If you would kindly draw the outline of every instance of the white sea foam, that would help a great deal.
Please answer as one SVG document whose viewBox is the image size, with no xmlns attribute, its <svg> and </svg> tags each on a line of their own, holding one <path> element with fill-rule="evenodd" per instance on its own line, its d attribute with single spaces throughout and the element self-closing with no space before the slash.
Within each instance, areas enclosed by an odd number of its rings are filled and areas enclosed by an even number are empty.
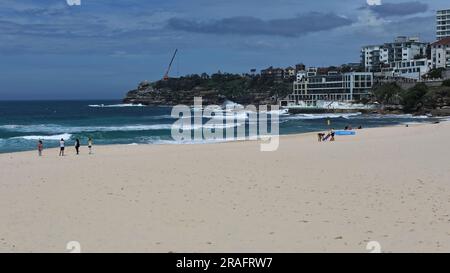
<svg viewBox="0 0 450 273">
<path fill-rule="evenodd" d="M 137 131 L 156 130 L 171 129 L 172 124 L 166 124 L 144 125 L 135 125 L 113 126 L 66 126 L 54 124 L 36 124 L 34 125 L 4 125 L 0 126 L 0 129 L 10 131 L 27 133 L 28 132 L 56 133 L 70 133 L 91 132 L 100 131 L 104 132 L 123 131 Z"/>
<path fill-rule="evenodd" d="M 106 132 L 129 131 L 139 131 L 162 130 L 171 130 L 173 125 L 174 124 L 165 124 L 143 125 L 135 125 L 113 126 L 65 126 L 53 124 L 38 124 L 34 125 L 1 125 L 0 128 L 1 129 L 14 132 L 26 133 L 30 133 L 37 132 L 51 134 L 73 133 L 92 132 Z M 236 127 L 242 124 L 226 123 L 228 124 L 215 124 L 214 126 L 209 124 L 200 125 L 192 124 L 188 125 L 188 124 L 181 126 L 180 129 L 189 130 L 195 130 L 203 128 L 211 129 L 214 128 L 218 129 Z"/>
<path fill-rule="evenodd" d="M 67 140 L 71 138 L 72 135 L 70 134 L 64 133 L 66 134 L 52 135 L 48 135 L 50 136 L 44 135 L 32 135 L 26 136 L 14 137 L 11 139 L 17 139 L 36 140 L 58 140 L 63 139 Z"/>
<path fill-rule="evenodd" d="M 332 114 L 299 114 L 287 116 L 280 117 L 281 119 L 288 120 L 307 120 L 320 119 L 324 119 L 331 118 L 329 119 L 338 118 L 342 118 L 349 119 L 349 118 L 362 115 L 362 113 L 358 112 L 358 113 Z"/>
<path fill-rule="evenodd" d="M 145 107 L 145 105 L 141 104 L 114 104 L 110 105 L 98 104 L 100 105 L 94 104 L 96 105 L 89 105 L 89 107 L 96 108 L 108 108 L 125 107 Z"/>
<path fill-rule="evenodd" d="M 367 115 L 368 118 L 382 118 L 401 119 L 428 119 L 429 117 L 430 116 L 422 115 L 417 115 L 417 116 L 410 114 L 370 114 L 372 115 Z"/>
<path fill-rule="evenodd" d="M 179 119 L 179 117 L 175 118 L 170 115 L 159 115 L 157 116 L 148 116 L 142 117 L 142 119 L 147 120 L 152 120 L 169 119 Z M 185 118 L 187 117 L 182 117 Z"/>
</svg>

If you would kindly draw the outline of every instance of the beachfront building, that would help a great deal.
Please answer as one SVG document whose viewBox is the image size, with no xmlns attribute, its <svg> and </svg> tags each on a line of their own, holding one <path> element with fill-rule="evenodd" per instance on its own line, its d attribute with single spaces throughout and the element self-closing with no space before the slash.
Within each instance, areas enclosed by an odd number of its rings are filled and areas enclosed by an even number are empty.
<svg viewBox="0 0 450 273">
<path fill-rule="evenodd" d="M 373 45 L 369 45 L 371 46 L 366 46 L 362 48 L 361 56 L 362 60 L 362 63 L 365 69 L 365 71 L 370 72 L 375 71 L 379 71 L 380 67 L 381 64 L 380 59 L 381 46 Z"/>
<path fill-rule="evenodd" d="M 361 56 L 362 58 L 362 64 L 366 72 L 377 72 L 386 77 L 391 76 L 410 78 L 419 80 L 421 76 L 427 73 L 429 69 L 427 58 L 429 45 L 428 43 L 421 42 L 419 38 L 415 37 L 398 36 L 392 43 L 386 43 L 382 45 L 374 45 L 363 47 Z"/>
<path fill-rule="evenodd" d="M 382 68 L 381 74 L 386 77 L 399 77 L 411 79 L 421 79 L 423 75 L 427 74 L 430 71 L 431 61 L 426 58 L 419 58 L 421 59 L 416 59 L 403 61 L 399 61 L 391 62 L 388 67 Z"/>
<path fill-rule="evenodd" d="M 433 69 L 444 68 L 450 68 L 450 37 L 447 37 L 435 42 L 435 43 L 431 44 L 431 65 Z"/>
<path fill-rule="evenodd" d="M 350 102 L 360 100 L 369 96 L 373 83 L 373 73 L 367 72 L 356 72 L 344 73 L 330 72 L 326 75 L 322 75 L 314 73 L 315 68 L 310 70 L 298 72 L 296 79 L 293 85 L 293 92 L 280 102 L 281 106 L 293 106 L 297 105 L 316 106 L 318 101 L 335 101 Z"/>
<path fill-rule="evenodd" d="M 446 9 L 444 10 L 438 10 L 436 16 L 436 36 L 438 40 L 440 40 L 447 37 L 450 37 L 450 9 Z"/>
</svg>

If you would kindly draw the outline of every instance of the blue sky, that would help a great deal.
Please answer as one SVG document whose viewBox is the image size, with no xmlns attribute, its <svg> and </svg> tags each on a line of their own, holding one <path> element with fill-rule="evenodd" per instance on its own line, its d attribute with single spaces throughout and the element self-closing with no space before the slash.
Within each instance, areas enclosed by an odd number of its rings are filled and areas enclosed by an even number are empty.
<svg viewBox="0 0 450 273">
<path fill-rule="evenodd" d="M 142 80 L 156 80 L 161 78 L 175 48 L 180 49 L 171 74 L 173 76 L 195 73 L 223 71 L 240 73 L 248 71 L 252 68 L 261 69 L 270 65 L 287 66 L 301 62 L 311 66 L 335 65 L 359 61 L 359 50 L 362 45 L 387 42 L 399 35 L 410 35 L 419 36 L 426 41 L 433 41 L 435 37 L 435 9 L 450 8 L 448 0 L 418 1 L 392 0 L 368 0 L 378 5 L 368 5 L 365 0 L 157 0 L 81 0 L 81 6 L 68 6 L 65 0 L 0 0 L 0 100 L 15 99 L 75 99 L 120 98 Z"/>
</svg>

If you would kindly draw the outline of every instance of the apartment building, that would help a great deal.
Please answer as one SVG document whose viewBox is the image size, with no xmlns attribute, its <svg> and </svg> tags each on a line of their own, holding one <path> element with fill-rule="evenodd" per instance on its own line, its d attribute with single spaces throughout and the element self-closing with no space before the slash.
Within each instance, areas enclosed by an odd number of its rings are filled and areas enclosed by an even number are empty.
<svg viewBox="0 0 450 273">
<path fill-rule="evenodd" d="M 290 106 L 302 104 L 308 106 L 316 106 L 318 101 L 337 101 L 350 102 L 362 99 L 369 96 L 373 83 L 373 73 L 367 72 L 356 72 L 344 73 L 330 72 L 326 75 L 322 75 L 314 73 L 314 69 L 309 69 L 309 71 L 302 71 L 297 74 L 297 78 L 293 85 L 293 93 L 287 96 L 281 103 L 282 106 Z"/>
<path fill-rule="evenodd" d="M 436 34 L 437 40 L 440 40 L 447 37 L 450 37 L 450 9 L 445 9 L 443 10 L 438 10 L 436 16 Z"/>
<path fill-rule="evenodd" d="M 421 58 L 417 59 L 391 62 L 388 67 L 383 68 L 380 75 L 387 77 L 399 77 L 413 79 L 421 79 L 423 75 L 427 74 L 429 72 L 431 65 L 431 61 L 426 58 Z"/>
<path fill-rule="evenodd" d="M 379 71 L 381 63 L 380 55 L 382 46 L 376 45 L 370 45 L 362 48 L 361 57 L 363 66 L 367 72 L 378 71 Z"/>
<path fill-rule="evenodd" d="M 436 69 L 439 68 L 450 68 L 450 37 L 448 37 L 440 40 L 432 44 L 431 45 L 431 64 L 432 68 Z"/>
<path fill-rule="evenodd" d="M 283 80 L 285 76 L 285 70 L 281 68 L 273 68 L 271 65 L 269 68 L 261 70 L 261 75 L 262 77 L 274 79 L 275 81 L 279 82 L 283 81 Z"/>
<path fill-rule="evenodd" d="M 420 76 L 428 72 L 429 68 L 427 58 L 429 45 L 428 43 L 420 42 L 420 39 L 416 37 L 411 37 L 399 36 L 393 42 L 380 45 L 375 45 L 363 47 L 361 57 L 366 72 L 381 72 L 383 76 L 390 76 L 391 73 L 395 73 L 395 76 L 411 78 L 416 79 L 420 79 Z"/>
</svg>

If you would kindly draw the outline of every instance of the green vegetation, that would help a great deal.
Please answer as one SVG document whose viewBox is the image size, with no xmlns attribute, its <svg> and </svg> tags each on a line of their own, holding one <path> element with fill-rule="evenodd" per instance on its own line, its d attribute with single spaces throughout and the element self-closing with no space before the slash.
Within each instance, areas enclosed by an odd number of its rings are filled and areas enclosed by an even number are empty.
<svg viewBox="0 0 450 273">
<path fill-rule="evenodd" d="M 450 79 L 446 79 L 448 80 L 443 81 L 442 86 L 450 87 Z"/>
<path fill-rule="evenodd" d="M 423 106 L 422 98 L 427 94 L 428 90 L 428 88 L 424 83 L 420 83 L 405 91 L 403 91 L 401 95 L 402 99 L 402 103 L 405 112 L 414 112 L 418 110 Z"/>
<path fill-rule="evenodd" d="M 425 75 L 424 74 L 424 78 L 438 79 L 441 78 L 443 70 L 444 72 L 445 70 L 445 68 L 436 68 L 438 69 L 433 69 Z"/>
<path fill-rule="evenodd" d="M 195 74 L 177 78 L 172 78 L 167 81 L 158 81 L 152 84 L 155 89 L 170 89 L 171 91 L 178 92 L 189 91 L 198 88 L 209 90 L 216 90 L 221 95 L 230 99 L 236 99 L 243 102 L 252 100 L 255 96 L 262 95 L 269 97 L 274 96 L 278 98 L 287 96 L 288 94 L 292 92 L 292 80 L 290 79 L 277 80 L 273 77 L 263 77 L 259 75 L 251 76 L 243 76 L 238 74 L 222 73 L 218 73 L 210 75 L 204 73 L 200 75 Z"/>
<path fill-rule="evenodd" d="M 375 100 L 382 104 L 389 105 L 402 105 L 405 112 L 413 113 L 414 112 L 427 111 L 444 106 L 448 106 L 450 103 L 450 86 L 448 81 L 445 81 L 441 87 L 428 87 L 425 83 L 420 83 L 407 90 L 404 90 L 395 83 L 384 84 L 374 89 L 374 94 L 373 92 Z"/>
<path fill-rule="evenodd" d="M 379 102 L 383 104 L 400 104 L 401 100 L 401 95 L 403 91 L 404 90 L 395 83 L 387 83 L 389 84 L 384 84 L 375 88 L 373 92 L 375 99 Z"/>
</svg>

